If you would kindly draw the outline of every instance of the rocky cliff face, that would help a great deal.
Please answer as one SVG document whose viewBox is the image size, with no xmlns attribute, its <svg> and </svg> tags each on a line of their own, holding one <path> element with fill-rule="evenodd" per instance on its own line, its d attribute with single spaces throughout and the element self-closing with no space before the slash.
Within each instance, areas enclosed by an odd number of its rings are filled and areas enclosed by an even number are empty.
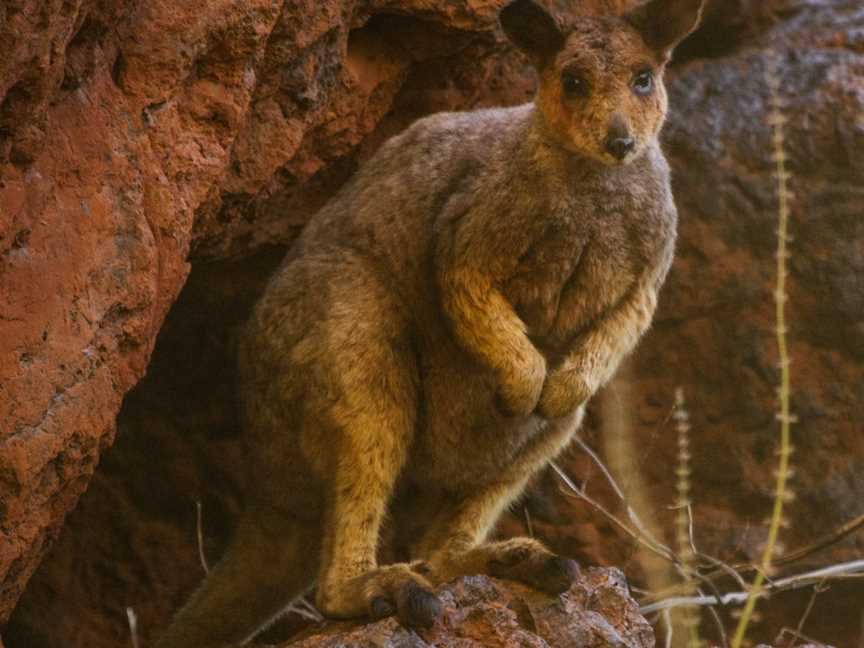
<svg viewBox="0 0 864 648">
<path fill-rule="evenodd" d="M 488 33 L 497 12 L 496 3 L 425 3 L 230 1 L 212 3 L 59 1 L 50 3 L 14 0 L 0 8 L 0 41 L 14 45 L 0 63 L 0 121 L 2 292 L 2 450 L 3 520 L 0 532 L 0 619 L 8 616 L 23 587 L 87 483 L 101 453 L 114 440 L 115 418 L 124 395 L 144 375 L 158 331 L 187 276 L 189 251 L 199 260 L 252 255 L 266 244 L 286 244 L 315 209 L 348 176 L 359 145 L 378 127 L 413 69 L 433 59 L 443 72 L 448 57 L 472 47 L 491 75 L 502 46 Z M 458 104 L 456 96 L 440 99 L 440 107 Z M 468 91 L 478 95 L 483 87 L 474 81 Z"/>
<path fill-rule="evenodd" d="M 0 61 L 0 532 L 0 620 L 6 620 L 82 492 L 89 489 L 18 606 L 4 636 L 9 646 L 113 646 L 126 641 L 125 607 L 136 607 L 144 633 L 159 627 L 200 577 L 195 538 L 195 500 L 203 501 L 205 553 L 217 556 L 240 505 L 233 474 L 244 459 L 233 406 L 232 337 L 271 269 L 307 219 L 381 142 L 419 116 L 437 110 L 517 103 L 530 97 L 533 77 L 492 28 L 500 0 L 327 0 L 222 0 L 208 3 L 8 0 L 0 9 L 0 42 L 11 44 Z M 798 472 L 786 548 L 807 544 L 845 520 L 864 513 L 864 444 L 859 409 L 864 400 L 864 232 L 861 188 L 864 177 L 864 12 L 854 0 L 711 3 L 705 26 L 681 50 L 669 84 L 673 110 L 665 134 L 681 218 L 679 251 L 653 329 L 627 368 L 594 407 L 585 437 L 600 444 L 617 397 L 623 399 L 660 526 L 671 527 L 663 508 L 673 500 L 675 441 L 669 421 L 675 385 L 684 386 L 693 424 L 695 538 L 700 548 L 731 561 L 757 556 L 770 501 L 773 462 L 776 361 L 772 333 L 775 206 L 763 68 L 776 55 L 787 117 L 788 147 L 794 192 L 790 308 Z M 628 565 L 633 548 L 592 510 L 559 494 L 553 477 L 545 477 L 527 501 L 533 529 L 560 549 L 586 560 Z M 818 598 L 809 633 L 848 646 L 858 631 L 860 586 L 846 585 Z M 853 535 L 798 567 L 862 556 L 864 543 Z M 795 625 L 807 598 L 781 601 L 764 626 Z M 576 451 L 562 463 L 602 493 L 598 475 Z M 609 11 L 624 3 L 597 0 L 584 8 Z M 522 510 L 501 528 L 522 532 Z"/>
</svg>

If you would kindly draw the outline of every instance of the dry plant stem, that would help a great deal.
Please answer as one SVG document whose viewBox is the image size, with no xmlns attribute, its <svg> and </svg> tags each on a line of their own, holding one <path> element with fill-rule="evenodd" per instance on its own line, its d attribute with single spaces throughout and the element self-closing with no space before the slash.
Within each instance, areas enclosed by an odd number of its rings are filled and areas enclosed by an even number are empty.
<svg viewBox="0 0 864 648">
<path fill-rule="evenodd" d="M 661 615 L 663 623 L 666 629 L 665 638 L 665 648 L 672 648 L 673 642 L 674 631 L 670 610 L 664 610 Z"/>
<path fill-rule="evenodd" d="M 603 429 L 604 455 L 611 474 L 615 476 L 621 486 L 619 490 L 624 494 L 626 500 L 622 502 L 630 526 L 638 531 L 641 536 L 656 546 L 661 546 L 675 558 L 673 565 L 680 562 L 674 552 L 660 542 L 661 533 L 657 526 L 658 521 L 649 489 L 644 481 L 644 471 L 640 470 L 639 463 L 642 454 L 641 445 L 635 437 L 631 411 L 632 391 L 631 366 L 626 364 L 618 370 L 616 380 L 602 392 L 598 405 Z M 636 552 L 635 558 L 642 570 L 646 582 L 652 590 L 663 589 L 678 580 L 670 569 L 666 559 L 659 560 L 655 552 Z M 676 628 L 676 643 L 687 636 Z"/>
<path fill-rule="evenodd" d="M 824 583 L 814 587 L 806 608 L 795 630 L 793 631 L 787 628 L 782 629 L 775 641 L 779 645 L 784 634 L 788 633 L 792 637 L 786 648 L 793 648 L 797 642 L 798 638 L 802 637 L 803 628 L 813 609 L 817 596 L 826 590 Z"/>
<path fill-rule="evenodd" d="M 615 493 L 626 509 L 628 517 L 640 534 L 650 542 L 659 547 L 662 547 L 671 554 L 671 549 L 662 544 L 650 531 L 641 520 L 638 515 L 628 503 L 623 491 L 609 470 L 601 460 L 594 450 L 584 442 L 578 435 L 574 440 L 579 446 L 591 459 L 600 470 Z"/>
<path fill-rule="evenodd" d="M 139 648 L 140 646 L 137 630 L 137 615 L 132 607 L 127 607 L 126 610 L 131 642 L 133 648 Z"/>
<path fill-rule="evenodd" d="M 667 599 L 673 601 L 690 601 L 692 605 L 708 606 L 717 629 L 721 644 L 725 648 L 729 645 L 722 620 L 714 606 L 724 606 L 745 601 L 747 596 L 745 592 L 734 593 L 729 596 L 721 595 L 711 579 L 725 573 L 735 580 L 743 590 L 747 590 L 747 584 L 739 572 L 743 571 L 760 570 L 757 566 L 743 564 L 734 566 L 697 550 L 693 536 L 693 518 L 690 503 L 686 507 L 686 527 L 687 543 L 693 554 L 717 568 L 709 574 L 701 575 L 694 569 L 687 570 L 671 549 L 652 539 L 641 526 L 634 530 L 612 514 L 573 482 L 559 466 L 552 461 L 552 468 L 570 491 L 564 494 L 574 495 L 585 501 L 640 544 L 671 562 L 686 576 L 696 574 L 693 578 L 661 593 L 647 594 L 646 600 L 657 600 L 675 593 L 692 591 L 700 580 L 706 583 L 713 591 L 713 595 L 706 595 L 698 588 L 698 597 L 679 597 Z M 842 525 L 813 544 L 790 553 L 774 563 L 776 565 L 789 563 L 804 557 L 845 537 L 864 525 L 864 514 Z M 620 500 L 627 506 L 623 493 L 612 475 L 590 446 L 577 436 L 576 442 L 598 467 Z M 660 607 L 648 605 L 642 608 L 645 614 Z M 672 634 L 668 632 L 664 640 L 669 641 Z M 663 614 L 662 619 L 666 624 L 667 615 Z M 526 508 L 526 521 L 530 519 Z M 631 518 L 638 518 L 633 511 Z M 679 503 L 675 508 L 682 508 Z"/>
<path fill-rule="evenodd" d="M 306 620 L 318 623 L 322 621 L 322 616 L 318 613 L 314 613 L 309 611 L 303 607 L 296 605 L 291 605 L 286 610 L 286 612 L 295 614 Z"/>
<path fill-rule="evenodd" d="M 774 561 L 775 566 L 786 564 L 797 561 L 830 545 L 835 543 L 861 528 L 864 527 L 864 514 L 863 514 L 838 527 L 828 534 L 822 537 L 810 545 L 788 553 Z"/>
<path fill-rule="evenodd" d="M 687 591 L 692 591 L 698 581 L 702 581 L 719 596 L 719 592 L 713 582 L 692 569 L 685 569 L 680 560 L 670 548 L 658 541 L 642 526 L 633 529 L 610 512 L 598 502 L 588 495 L 584 488 L 578 487 L 560 467 L 554 461 L 549 464 L 570 492 L 564 491 L 565 495 L 578 497 L 594 508 L 615 525 L 641 545 L 673 564 L 685 579 L 694 578 L 672 588 L 668 588 L 663 592 L 678 592 L 682 586 L 686 585 Z M 577 442 L 594 461 L 606 477 L 612 487 L 622 500 L 627 508 L 632 511 L 626 504 L 623 494 L 611 474 L 590 447 L 585 444 L 582 440 L 577 438 Z M 692 516 L 690 522 L 690 543 L 695 553 L 692 535 Z M 707 557 L 716 564 L 721 562 L 716 559 Z M 634 511 L 630 519 L 638 519 Z M 692 514 L 688 508 L 688 516 Z M 743 578 L 738 580 L 743 584 Z M 704 555 L 696 552 L 700 556 Z"/>
<path fill-rule="evenodd" d="M 675 392 L 675 408 L 673 416 L 676 424 L 678 452 L 675 472 L 677 479 L 676 483 L 675 528 L 676 547 L 678 557 L 681 562 L 680 570 L 685 580 L 689 580 L 690 576 L 697 573 L 694 565 L 696 552 L 693 537 L 691 499 L 689 434 L 690 430 L 689 417 L 685 405 L 683 388 L 678 387 Z M 686 635 L 688 648 L 699 648 L 702 644 L 699 632 L 699 615 L 695 608 L 684 608 L 676 616 Z M 694 585 L 689 588 L 687 595 L 693 595 L 698 589 Z"/>
<path fill-rule="evenodd" d="M 821 646 L 825 645 L 823 641 L 818 640 L 796 631 L 789 628 L 784 628 L 778 636 L 778 637 L 774 642 L 779 644 L 779 640 L 788 633 L 795 641 L 799 640 L 815 646 Z M 791 648 L 791 645 L 786 647 L 787 648 Z"/>
<path fill-rule="evenodd" d="M 696 573 L 696 577 L 663 592 L 647 595 L 646 600 L 658 600 L 677 592 L 690 591 L 701 580 L 711 587 L 713 595 L 706 595 L 699 589 L 699 597 L 685 598 L 685 604 L 708 606 L 718 631 L 718 636 L 724 648 L 729 644 L 722 621 L 714 606 L 724 606 L 744 602 L 747 596 L 746 592 L 738 592 L 725 597 L 720 595 L 710 578 L 726 573 L 737 582 L 744 591 L 748 587 L 739 571 L 759 571 L 759 567 L 743 564 L 733 566 L 709 555 L 700 552 L 696 549 L 692 531 L 692 511 L 687 508 L 689 544 L 696 555 L 717 568 L 706 576 Z M 671 562 L 681 570 L 682 565 L 668 547 L 652 541 L 617 518 L 580 488 L 553 461 L 552 468 L 571 492 L 565 494 L 578 496 L 640 544 Z M 800 559 L 836 542 L 864 526 L 864 514 L 838 527 L 812 544 L 792 552 L 775 561 L 774 565 L 787 564 Z M 623 500 L 623 494 L 614 479 L 594 451 L 578 438 L 577 443 L 592 459 L 604 475 L 617 495 Z M 800 576 L 778 582 L 783 585 L 808 576 Z M 642 608 L 645 614 L 660 607 L 648 605 Z M 806 585 L 808 581 L 793 586 L 798 587 Z M 681 601 L 680 597 L 668 600 Z M 776 589 L 776 583 L 768 589 Z"/>
<path fill-rule="evenodd" d="M 693 567 L 695 551 L 693 547 L 690 490 L 690 484 L 689 417 L 685 409 L 683 391 L 679 386 L 675 394 L 676 407 L 673 416 L 676 422 L 677 439 L 678 447 L 677 464 L 675 472 L 677 477 L 676 488 L 677 496 L 675 508 L 676 512 L 675 519 L 677 551 L 683 567 L 686 572 L 696 572 Z"/>
<path fill-rule="evenodd" d="M 577 437 L 576 441 L 598 466 L 614 490 L 630 513 L 629 517 L 636 526 L 635 530 L 615 516 L 587 493 L 584 488 L 578 487 L 562 469 L 554 461 L 549 464 L 569 490 L 563 494 L 580 498 L 594 508 L 615 525 L 640 544 L 676 566 L 685 578 L 695 577 L 672 588 L 663 589 L 663 593 L 675 593 L 681 591 L 682 587 L 692 588 L 700 580 L 713 589 L 716 589 L 711 581 L 694 570 L 687 571 L 683 570 L 680 559 L 674 553 L 671 548 L 658 541 L 639 521 L 638 515 L 628 506 L 619 486 L 608 470 L 593 450 Z M 706 558 L 719 565 L 719 560 L 697 552 L 702 557 Z M 692 545 L 692 517 L 691 519 L 691 541 Z M 660 598 L 656 595 L 650 595 L 654 598 Z"/>
<path fill-rule="evenodd" d="M 729 648 L 729 643 L 724 624 L 717 610 L 714 606 L 708 606 L 709 613 L 710 613 L 717 629 L 721 644 L 725 648 Z"/>
<path fill-rule="evenodd" d="M 723 648 L 729 648 L 729 644 L 724 625 L 717 611 L 714 606 L 708 606 L 709 611 L 716 626 L 718 631 L 718 637 L 720 638 Z M 707 579 L 704 580 L 717 600 L 723 597 L 719 590 L 713 582 Z M 705 590 L 701 588 L 698 588 L 694 591 L 700 596 L 705 596 Z"/>
<path fill-rule="evenodd" d="M 701 555 L 696 548 L 694 536 L 694 524 L 692 508 L 692 504 L 688 504 L 686 508 L 688 524 L 687 531 L 690 550 L 691 550 L 694 556 Z"/>
<path fill-rule="evenodd" d="M 864 560 L 858 560 L 839 564 L 766 583 L 760 591 L 760 597 L 766 597 L 771 593 L 797 589 L 808 586 L 817 585 L 824 581 L 858 578 L 864 577 Z M 749 596 L 749 592 L 731 592 L 718 597 L 714 595 L 687 597 L 672 597 L 640 607 L 640 612 L 644 615 L 686 605 L 726 605 L 746 602 Z"/>
<path fill-rule="evenodd" d="M 719 590 L 712 580 L 701 575 L 692 563 L 694 557 L 704 558 L 713 564 L 723 567 L 727 567 L 723 562 L 700 552 L 696 547 L 694 535 L 694 523 L 691 503 L 688 502 L 686 508 L 687 518 L 686 522 L 687 542 L 691 551 L 689 571 L 679 568 L 682 575 L 686 580 L 682 585 L 689 585 L 696 588 L 696 593 L 701 596 L 705 595 L 704 589 L 696 587 L 697 579 L 704 581 L 718 600 L 721 596 Z M 729 644 L 725 626 L 717 610 L 713 605 L 707 607 L 717 630 L 717 634 L 723 648 L 729 648 Z M 683 391 L 680 394 L 676 393 L 676 401 L 680 401 L 680 409 L 683 414 Z M 742 588 L 746 588 L 746 582 L 732 569 L 733 574 L 738 578 Z M 698 616 L 689 609 L 690 615 L 698 620 Z M 696 632 L 696 640 L 701 641 L 698 635 L 698 626 Z M 689 433 L 689 424 L 683 434 Z M 696 574 L 696 578 L 690 578 L 691 574 Z M 678 525 L 683 524 L 678 519 Z M 676 412 L 680 411 L 676 405 Z"/>
<path fill-rule="evenodd" d="M 694 524 L 692 507 L 689 503 L 686 509 L 687 515 L 687 533 L 689 546 L 693 557 L 697 556 L 703 557 L 706 556 L 697 550 L 694 535 Z M 729 648 L 729 645 L 724 624 L 716 608 L 712 606 L 708 606 L 709 611 L 715 624 L 723 648 Z M 697 578 L 687 581 L 695 584 L 696 580 L 701 580 L 705 582 L 715 596 L 720 597 L 720 592 L 713 581 L 700 575 L 697 569 L 691 566 L 690 571 L 686 573 L 679 568 L 684 578 L 688 579 L 691 574 L 696 574 Z M 702 588 L 697 588 L 696 591 L 700 596 L 706 594 Z M 708 557 L 708 559 L 716 563 L 723 564 L 721 561 Z M 696 632 L 698 640 L 698 626 Z"/>
<path fill-rule="evenodd" d="M 739 572 L 741 566 L 736 567 L 722 561 L 710 555 L 699 552 L 698 556 L 714 565 L 718 568 L 705 576 L 710 579 L 724 573 L 728 574 L 731 578 L 737 582 L 742 589 L 747 589 L 748 585 Z"/>
<path fill-rule="evenodd" d="M 624 503 L 625 497 L 616 481 L 594 450 L 580 437 L 576 436 L 574 439 L 575 443 L 588 455 L 604 475 L 606 479 L 620 500 Z"/>
<path fill-rule="evenodd" d="M 606 509 L 598 502 L 592 498 L 582 489 L 577 486 L 555 462 L 549 462 L 552 468 L 566 486 L 570 492 L 565 491 L 565 494 L 577 497 L 583 500 L 598 511 L 611 522 L 643 546 L 674 564 L 679 564 L 678 559 L 668 547 L 654 542 L 637 531 L 631 528 Z"/>
<path fill-rule="evenodd" d="M 324 621 L 324 617 L 317 608 L 310 603 L 306 597 L 308 595 L 304 595 L 297 599 L 286 609 L 286 613 L 293 613 L 307 620 L 317 623 Z"/>
<path fill-rule="evenodd" d="M 196 528 L 199 559 L 205 574 L 209 574 L 209 566 L 204 552 L 203 537 L 203 525 L 202 504 L 200 501 L 196 501 Z"/>
<path fill-rule="evenodd" d="M 787 270 L 786 265 L 787 253 L 789 206 L 788 181 L 789 175 L 786 169 L 783 126 L 785 119 L 781 111 L 779 92 L 779 80 L 775 60 L 770 58 L 766 67 L 766 81 L 770 90 L 770 100 L 772 109 L 769 120 L 773 128 L 773 139 L 779 204 L 778 211 L 779 221 L 777 235 L 778 244 L 777 259 L 777 284 L 775 294 L 776 318 L 776 333 L 780 362 L 781 382 L 779 392 L 780 406 L 778 417 L 780 424 L 780 464 L 778 468 L 773 510 L 767 540 L 761 561 L 761 568 L 754 578 L 742 615 L 733 638 L 732 648 L 740 648 L 744 638 L 757 601 L 762 593 L 766 573 L 770 573 L 773 566 L 773 557 L 783 519 L 783 508 L 787 495 L 787 483 L 791 451 L 790 428 L 792 421 L 789 404 L 790 398 L 790 364 L 786 336 L 785 304 L 787 300 L 786 287 Z"/>
<path fill-rule="evenodd" d="M 710 605 L 705 607 L 707 607 L 711 615 L 714 622 L 723 648 L 729 648 L 728 639 L 723 622 L 715 607 Z M 722 598 L 722 594 L 711 581 L 706 581 L 711 589 L 714 597 L 718 600 Z M 702 588 L 698 588 L 694 591 L 700 596 L 706 596 L 705 592 Z"/>
<path fill-rule="evenodd" d="M 698 552 L 700 558 L 716 566 L 715 570 L 665 590 L 652 593 L 645 598 L 645 602 L 651 602 L 682 594 L 688 586 L 694 585 L 698 580 L 703 579 L 710 581 L 725 573 L 735 580 L 743 590 L 748 588 L 741 574 L 757 570 L 753 564 L 741 564 L 731 565 L 704 553 Z M 774 561 L 774 567 L 791 564 L 833 544 L 841 540 L 864 526 L 864 514 L 843 524 L 811 544 L 785 554 Z"/>
<path fill-rule="evenodd" d="M 679 560 L 667 546 L 658 543 L 654 544 L 651 539 L 632 529 L 608 511 L 574 483 L 555 462 L 551 462 L 552 468 L 567 487 L 571 493 L 565 492 L 565 494 L 579 497 L 602 514 L 640 544 L 672 563 L 685 579 L 695 572 L 697 578 L 691 582 L 695 584 L 696 580 L 703 580 L 715 593 L 716 600 L 721 600 L 721 596 L 715 585 L 710 580 L 702 578 L 697 572 L 685 571 Z M 722 646 L 728 648 L 728 641 L 722 621 L 715 609 L 711 606 L 710 611 L 717 627 Z M 594 459 L 610 481 L 613 489 L 618 488 L 611 475 L 596 455 L 580 440 L 579 442 Z M 665 613 L 662 617 L 667 629 L 666 641 L 671 642 L 673 634 L 670 616 Z M 700 596 L 704 596 L 702 589 L 696 589 Z M 693 544 L 691 531 L 690 543 Z M 692 518 L 690 527 L 692 531 Z"/>
</svg>

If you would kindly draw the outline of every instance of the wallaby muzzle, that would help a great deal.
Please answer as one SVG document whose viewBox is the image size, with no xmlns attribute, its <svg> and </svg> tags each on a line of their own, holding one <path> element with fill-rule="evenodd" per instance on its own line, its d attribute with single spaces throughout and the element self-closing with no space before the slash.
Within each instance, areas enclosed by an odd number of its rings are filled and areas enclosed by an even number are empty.
<svg viewBox="0 0 864 648">
<path fill-rule="evenodd" d="M 626 123 L 620 116 L 616 115 L 612 120 L 604 144 L 605 150 L 618 160 L 622 160 L 635 148 L 635 141 L 630 133 Z"/>
</svg>

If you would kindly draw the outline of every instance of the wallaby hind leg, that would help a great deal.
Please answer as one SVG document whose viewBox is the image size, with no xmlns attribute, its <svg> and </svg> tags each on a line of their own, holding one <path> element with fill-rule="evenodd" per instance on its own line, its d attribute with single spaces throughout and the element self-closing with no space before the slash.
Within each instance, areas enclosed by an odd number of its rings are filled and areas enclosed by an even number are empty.
<svg viewBox="0 0 864 648">
<path fill-rule="evenodd" d="M 413 416 L 389 403 L 384 388 L 374 401 L 375 414 L 355 412 L 351 423 L 343 427 L 343 439 L 333 481 L 330 485 L 329 504 L 324 527 L 325 531 L 316 605 L 327 615 L 340 618 L 363 616 L 383 617 L 395 613 L 403 624 L 410 626 L 430 626 L 440 613 L 440 603 L 434 594 L 430 583 L 406 564 L 396 564 L 378 567 L 376 557 L 380 526 L 397 477 L 405 458 Z"/>
<path fill-rule="evenodd" d="M 487 537 L 501 514 L 522 492 L 531 475 L 547 464 L 569 441 L 582 420 L 585 408 L 580 408 L 565 419 L 549 424 L 545 434 L 536 436 L 524 449 L 518 461 L 500 474 L 498 480 L 454 501 L 452 507 L 444 510 L 434 518 L 416 549 L 414 557 L 428 562 L 432 573 L 431 578 L 438 583 L 445 582 L 462 575 L 483 574 L 523 582 L 543 591 L 555 594 L 568 590 L 578 575 L 578 568 L 575 561 L 558 556 L 534 538 L 520 537 L 489 543 Z"/>
<path fill-rule="evenodd" d="M 432 624 L 440 611 L 440 603 L 432 592 L 430 583 L 404 563 L 378 567 L 376 557 L 380 528 L 397 479 L 406 461 L 416 422 L 417 380 L 413 357 L 386 301 L 380 310 L 388 316 L 353 323 L 351 341 L 341 347 L 340 366 L 333 371 L 333 380 L 339 380 L 341 397 L 328 411 L 329 424 L 339 430 L 333 442 L 332 478 L 325 487 L 327 504 L 323 527 L 325 531 L 317 593 L 317 605 L 322 612 L 333 617 L 384 616 L 395 613 L 404 624 L 411 626 L 427 626 Z"/>
<path fill-rule="evenodd" d="M 455 504 L 452 511 L 440 514 L 426 533 L 415 557 L 427 562 L 431 570 L 430 578 L 437 583 L 443 583 L 464 575 L 484 574 L 525 583 L 537 589 L 555 594 L 568 590 L 578 574 L 576 562 L 556 555 L 534 538 L 518 537 L 502 541 L 489 542 L 485 539 L 500 514 L 523 489 L 526 480 L 522 479 L 514 483 L 491 485 Z"/>
<path fill-rule="evenodd" d="M 426 578 L 414 571 L 406 564 L 395 564 L 378 567 L 376 557 L 380 526 L 406 451 L 407 432 L 404 426 L 408 422 L 402 412 L 393 411 L 391 417 L 358 417 L 345 431 L 345 440 L 330 494 L 331 499 L 326 518 L 321 568 L 318 581 L 317 606 L 327 615 L 340 618 L 363 616 L 382 617 L 395 613 L 403 624 L 410 626 L 430 626 L 440 613 L 440 603 Z M 385 401 L 378 400 L 379 408 Z"/>
<path fill-rule="evenodd" d="M 202 585 L 178 613 L 168 630 L 155 644 L 155 648 L 225 648 L 242 645 L 281 613 L 288 604 L 311 585 L 315 576 L 320 538 L 320 521 L 300 520 L 267 506 L 253 506 L 247 510 L 225 555 L 209 574 Z"/>
</svg>

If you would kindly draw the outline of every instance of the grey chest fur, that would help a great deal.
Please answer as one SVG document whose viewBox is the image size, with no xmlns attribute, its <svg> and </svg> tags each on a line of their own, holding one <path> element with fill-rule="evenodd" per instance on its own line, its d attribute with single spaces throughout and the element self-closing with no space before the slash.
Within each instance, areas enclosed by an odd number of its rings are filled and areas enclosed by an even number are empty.
<svg viewBox="0 0 864 648">
<path fill-rule="evenodd" d="M 562 208 L 544 216 L 548 223 L 519 261 L 516 270 L 504 286 L 504 292 L 525 324 L 529 335 L 540 348 L 552 354 L 562 351 L 572 339 L 620 301 L 644 279 L 665 272 L 675 238 L 675 213 L 661 192 L 620 192 L 594 191 L 580 196 Z"/>
</svg>

